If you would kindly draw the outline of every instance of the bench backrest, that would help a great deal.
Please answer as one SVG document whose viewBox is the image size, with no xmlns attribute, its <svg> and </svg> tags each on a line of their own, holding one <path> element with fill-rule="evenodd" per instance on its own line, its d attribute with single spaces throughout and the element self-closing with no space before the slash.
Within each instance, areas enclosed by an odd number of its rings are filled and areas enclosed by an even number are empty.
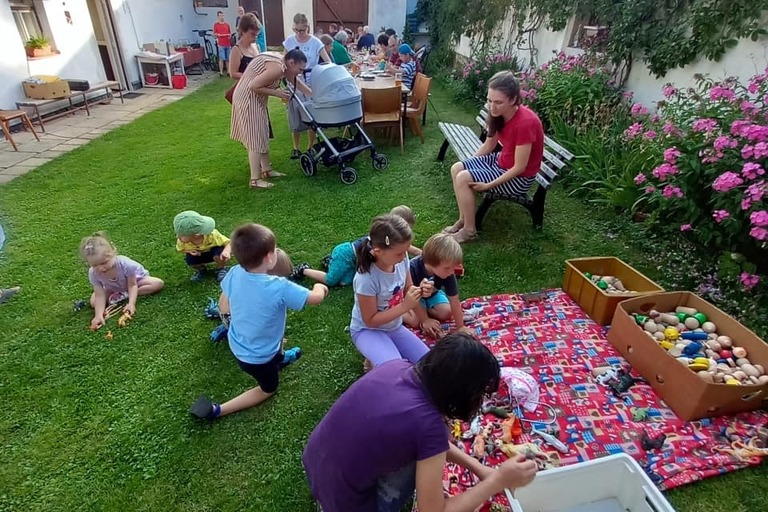
<svg viewBox="0 0 768 512">
<path fill-rule="evenodd" d="M 559 172 L 567 165 L 570 160 L 574 158 L 574 155 L 551 138 L 545 135 L 545 140 L 544 155 L 540 169 L 536 177 L 536 181 L 547 190 L 557 177 Z M 481 129 L 480 139 L 484 141 L 487 136 L 487 118 L 489 114 L 487 109 L 484 105 L 475 119 Z"/>
</svg>

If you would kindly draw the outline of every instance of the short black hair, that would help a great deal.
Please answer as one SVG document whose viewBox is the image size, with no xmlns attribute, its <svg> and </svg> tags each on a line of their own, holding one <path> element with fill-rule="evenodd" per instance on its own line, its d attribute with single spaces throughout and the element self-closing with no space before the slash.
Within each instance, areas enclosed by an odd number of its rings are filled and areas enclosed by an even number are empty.
<svg viewBox="0 0 768 512">
<path fill-rule="evenodd" d="M 275 251 L 276 247 L 276 241 L 274 233 L 268 228 L 262 225 L 252 223 L 239 226 L 231 235 L 231 240 L 232 252 L 239 264 L 248 271 L 262 265 L 267 255 Z"/>
<path fill-rule="evenodd" d="M 223 11 L 217 11 L 217 16 L 221 14 L 222 15 L 224 14 Z"/>
<path fill-rule="evenodd" d="M 482 405 L 484 395 L 498 391 L 500 380 L 500 370 L 499 363 L 488 348 L 469 334 L 457 332 L 446 336 L 437 342 L 433 348 L 416 364 L 415 369 L 435 406 L 441 414 L 451 419 L 457 419 L 468 422 L 476 415 Z"/>
<path fill-rule="evenodd" d="M 389 37 L 385 34 L 380 34 L 377 39 L 377 43 L 383 46 L 387 46 L 388 44 Z"/>
<path fill-rule="evenodd" d="M 396 35 L 396 31 L 392 28 L 387 28 L 384 33 L 388 36 L 392 36 Z"/>
<path fill-rule="evenodd" d="M 307 58 L 303 51 L 302 51 L 297 47 L 285 53 L 284 60 L 286 62 L 290 60 L 294 61 L 296 63 L 307 63 Z"/>
</svg>

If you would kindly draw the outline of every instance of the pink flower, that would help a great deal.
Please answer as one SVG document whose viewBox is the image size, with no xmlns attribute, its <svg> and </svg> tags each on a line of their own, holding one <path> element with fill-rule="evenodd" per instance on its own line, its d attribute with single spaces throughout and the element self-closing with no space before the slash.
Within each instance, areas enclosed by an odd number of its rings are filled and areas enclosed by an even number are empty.
<svg viewBox="0 0 768 512">
<path fill-rule="evenodd" d="M 750 223 L 754 226 L 759 227 L 763 227 L 768 226 L 768 213 L 764 209 L 759 211 L 755 211 L 750 214 Z"/>
<path fill-rule="evenodd" d="M 625 140 L 630 140 L 638 136 L 643 130 L 643 125 L 640 123 L 635 123 L 625 130 L 624 134 Z"/>
<path fill-rule="evenodd" d="M 743 114 L 749 115 L 753 113 L 757 110 L 758 110 L 757 106 L 753 103 L 747 100 L 743 100 L 741 104 L 741 109 Z"/>
<path fill-rule="evenodd" d="M 637 186 L 647 181 L 647 177 L 642 173 L 640 173 L 634 177 L 634 182 Z"/>
<path fill-rule="evenodd" d="M 765 142 L 768 138 L 768 126 L 754 124 L 750 124 L 744 128 L 742 132 L 742 136 L 746 138 L 752 142 Z"/>
<path fill-rule="evenodd" d="M 715 222 L 719 224 L 721 223 L 731 215 L 725 210 L 716 210 L 712 215 Z"/>
<path fill-rule="evenodd" d="M 765 184 L 764 180 L 759 182 L 749 185 L 744 195 L 747 196 L 754 202 L 760 201 L 763 199 L 765 192 Z"/>
<path fill-rule="evenodd" d="M 667 184 L 662 191 L 663 198 L 670 199 L 674 197 L 681 198 L 683 197 L 683 193 L 680 188 L 670 184 Z"/>
<path fill-rule="evenodd" d="M 633 97 L 634 93 L 632 91 L 628 91 L 623 93 L 623 97 L 628 100 L 631 100 Z"/>
<path fill-rule="evenodd" d="M 748 196 L 745 196 L 741 201 L 740 203 L 742 211 L 746 211 L 746 210 L 750 209 L 753 203 L 752 199 Z"/>
<path fill-rule="evenodd" d="M 692 225 L 690 224 L 682 224 L 680 227 L 680 231 L 683 232 L 692 230 Z"/>
<path fill-rule="evenodd" d="M 701 132 L 708 133 L 714 130 L 717 126 L 716 120 L 707 118 L 702 118 L 695 121 L 692 125 L 692 130 L 695 132 Z"/>
<path fill-rule="evenodd" d="M 754 180 L 759 176 L 765 175 L 765 170 L 758 164 L 753 162 L 749 162 L 744 164 L 741 173 L 745 178 Z"/>
<path fill-rule="evenodd" d="M 669 163 L 665 163 L 656 167 L 652 172 L 653 176 L 659 180 L 663 182 L 669 177 L 678 174 L 678 169 L 676 166 Z"/>
<path fill-rule="evenodd" d="M 741 272 L 739 279 L 745 291 L 751 290 L 753 288 L 758 285 L 760 281 L 760 277 L 758 275 L 750 274 L 746 272 Z"/>
<path fill-rule="evenodd" d="M 749 232 L 750 236 L 751 236 L 757 240 L 761 241 L 765 241 L 768 237 L 768 230 L 762 227 L 754 227 Z"/>
<path fill-rule="evenodd" d="M 743 136 L 744 129 L 752 123 L 746 120 L 740 119 L 742 120 L 735 120 L 731 125 L 730 131 L 733 136 Z"/>
<path fill-rule="evenodd" d="M 660 121 L 660 117 L 658 114 L 654 114 L 651 118 L 651 122 L 656 123 L 657 123 Z"/>
<path fill-rule="evenodd" d="M 650 185 L 645 188 L 645 192 L 646 194 L 650 194 L 656 191 L 656 189 L 654 186 Z"/>
<path fill-rule="evenodd" d="M 700 152 L 700 157 L 702 157 L 702 163 L 716 163 L 724 157 L 724 153 L 718 151 L 714 151 L 711 147 Z"/>
<path fill-rule="evenodd" d="M 655 131 L 651 130 L 649 130 L 644 133 L 643 134 L 643 138 L 647 139 L 648 140 L 653 140 L 656 136 L 657 135 Z"/>
<path fill-rule="evenodd" d="M 737 141 L 725 135 L 716 138 L 714 142 L 714 147 L 718 152 L 722 152 L 724 150 L 728 148 L 734 148 L 738 145 Z"/>
<path fill-rule="evenodd" d="M 677 136 L 681 135 L 681 133 L 679 129 L 675 126 L 673 122 L 669 121 L 666 121 L 662 129 L 662 130 L 666 135 L 673 136 Z"/>
<path fill-rule="evenodd" d="M 715 191 L 722 192 L 726 192 L 738 186 L 743 184 L 743 181 L 739 175 L 733 172 L 726 171 L 715 179 L 713 183 L 712 187 Z"/>
<path fill-rule="evenodd" d="M 710 100 L 717 100 L 724 99 L 730 102 L 735 100 L 736 96 L 733 90 L 728 87 L 726 87 L 719 85 L 715 85 L 710 91 Z"/>
<path fill-rule="evenodd" d="M 742 158 L 747 159 L 758 159 L 768 157 L 768 143 L 764 142 L 759 142 L 753 146 L 751 145 L 746 145 L 742 148 L 741 152 Z"/>
<path fill-rule="evenodd" d="M 664 161 L 672 165 L 676 164 L 677 158 L 681 156 L 681 152 L 674 146 L 672 146 L 664 151 Z"/>
<path fill-rule="evenodd" d="M 662 89 L 662 93 L 665 98 L 669 98 L 677 94 L 678 90 L 673 86 L 670 84 L 666 84 Z"/>
<path fill-rule="evenodd" d="M 648 114 L 648 109 L 640 103 L 634 103 L 631 108 L 631 112 L 633 116 L 640 116 Z"/>
</svg>

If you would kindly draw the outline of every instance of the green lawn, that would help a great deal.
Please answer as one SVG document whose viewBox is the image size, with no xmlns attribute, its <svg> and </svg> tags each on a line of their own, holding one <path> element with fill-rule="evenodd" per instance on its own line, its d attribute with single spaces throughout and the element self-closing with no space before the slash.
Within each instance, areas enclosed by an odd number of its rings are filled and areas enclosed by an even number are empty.
<svg viewBox="0 0 768 512">
<path fill-rule="evenodd" d="M 253 384 L 237 367 L 225 343 L 212 346 L 207 335 L 216 324 L 201 315 L 207 297 L 218 294 L 214 281 L 193 285 L 181 257 L 175 251 L 171 220 L 180 210 L 193 209 L 214 217 L 223 233 L 248 220 L 269 225 L 296 263 L 305 260 L 316 266 L 336 243 L 365 233 L 371 217 L 401 203 L 411 205 L 417 213 L 416 244 L 454 220 L 456 212 L 446 166 L 434 161 L 441 140 L 436 128 L 437 115 L 431 110 L 425 147 L 410 136 L 403 157 L 395 146 L 381 148 L 392 160 L 388 172 L 374 172 L 364 157 L 355 164 L 361 177 L 353 187 L 341 184 L 335 171 L 321 167 L 318 178 L 308 180 L 287 157 L 290 147 L 282 104 L 274 102 L 272 119 L 278 139 L 272 144 L 275 169 L 290 173 L 268 192 L 247 189 L 248 170 L 245 150 L 228 138 L 229 110 L 221 96 L 229 84 L 222 79 L 191 96 L 145 116 L 0 188 L 0 217 L 9 239 L 0 260 L 0 286 L 23 285 L 22 294 L 0 307 L 0 385 L 4 399 L 0 419 L 0 510 L 226 510 L 313 511 L 299 460 L 307 435 L 340 393 L 361 375 L 362 361 L 344 331 L 352 305 L 351 289 L 334 291 L 323 305 L 289 315 L 287 337 L 304 349 L 305 356 L 283 374 L 280 393 L 265 405 L 213 423 L 196 422 L 187 413 L 188 405 L 203 391 L 218 401 L 232 397 Z M 549 198 L 544 231 L 533 232 L 526 211 L 514 205 L 495 206 L 480 241 L 465 246 L 467 275 L 460 283 L 463 298 L 501 292 L 522 292 L 561 285 L 565 258 L 593 255 L 617 255 L 654 277 L 657 273 L 620 237 L 609 236 L 614 220 L 555 189 Z M 90 312 L 72 312 L 72 301 L 90 294 L 85 267 L 76 256 L 79 239 L 97 230 L 107 230 L 121 252 L 141 262 L 167 285 L 161 294 L 138 301 L 138 315 L 128 329 L 116 330 L 113 341 L 87 330 Z M 768 493 L 767 471 L 763 468 L 743 471 L 668 493 L 679 511 L 762 510 Z M 470 122 L 473 117 L 438 88 L 433 93 L 440 118 Z"/>
</svg>

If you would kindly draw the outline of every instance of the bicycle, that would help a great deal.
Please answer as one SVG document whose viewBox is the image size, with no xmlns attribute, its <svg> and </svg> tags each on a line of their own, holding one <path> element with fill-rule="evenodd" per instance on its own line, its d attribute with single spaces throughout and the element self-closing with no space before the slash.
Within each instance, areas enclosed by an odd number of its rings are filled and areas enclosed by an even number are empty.
<svg viewBox="0 0 768 512">
<path fill-rule="evenodd" d="M 218 44 L 216 39 L 209 30 L 196 30 L 192 33 L 197 33 L 198 36 L 203 39 L 206 58 L 203 63 L 208 69 L 215 72 L 219 72 L 219 67 Z M 210 39 L 214 40 L 212 44 Z"/>
</svg>

